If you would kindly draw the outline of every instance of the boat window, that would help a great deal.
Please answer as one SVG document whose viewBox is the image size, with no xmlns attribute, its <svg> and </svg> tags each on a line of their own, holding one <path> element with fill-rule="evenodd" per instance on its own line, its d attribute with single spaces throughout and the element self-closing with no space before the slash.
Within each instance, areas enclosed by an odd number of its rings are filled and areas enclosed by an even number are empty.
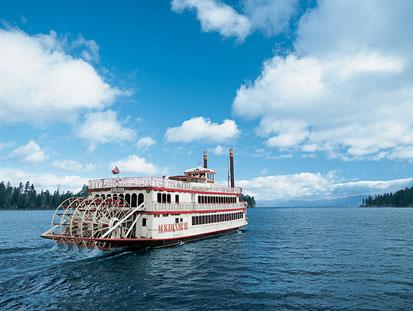
<svg viewBox="0 0 413 311">
<path fill-rule="evenodd" d="M 128 206 L 130 206 L 130 202 L 131 204 L 130 199 L 130 195 L 128 192 L 125 196 L 125 201 L 126 201 Z"/>
<path fill-rule="evenodd" d="M 145 227 L 147 222 L 147 219 L 146 218 L 142 218 L 142 226 Z"/>
<path fill-rule="evenodd" d="M 179 203 L 179 196 L 177 193 L 175 196 L 175 202 L 178 203 Z"/>
<path fill-rule="evenodd" d="M 136 207 L 137 205 L 137 194 L 135 193 L 133 193 L 131 197 L 131 207 Z"/>
<path fill-rule="evenodd" d="M 160 203 L 161 203 L 162 199 L 162 194 L 158 192 L 157 195 L 157 202 Z"/>
<path fill-rule="evenodd" d="M 104 200 L 105 199 L 105 195 L 101 195 L 102 200 Z"/>
<path fill-rule="evenodd" d="M 97 194 L 96 193 L 95 198 L 99 198 L 99 195 Z"/>
<path fill-rule="evenodd" d="M 144 194 L 143 193 L 139 193 L 138 198 L 138 206 L 141 205 L 144 201 Z"/>
<path fill-rule="evenodd" d="M 175 223 L 179 223 L 179 218 L 175 218 Z"/>
<path fill-rule="evenodd" d="M 115 193 L 113 196 L 113 200 L 117 200 L 117 195 Z"/>
<path fill-rule="evenodd" d="M 167 203 L 171 203 L 171 194 L 167 194 Z"/>
</svg>

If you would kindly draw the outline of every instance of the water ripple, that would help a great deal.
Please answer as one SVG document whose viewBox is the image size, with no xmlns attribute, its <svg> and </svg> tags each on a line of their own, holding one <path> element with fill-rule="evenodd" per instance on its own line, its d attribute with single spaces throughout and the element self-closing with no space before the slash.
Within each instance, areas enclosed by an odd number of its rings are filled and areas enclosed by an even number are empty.
<svg viewBox="0 0 413 311">
<path fill-rule="evenodd" d="M 250 225 L 246 229 L 233 234 L 191 243 L 184 243 L 175 247 L 138 251 L 122 250 L 109 253 L 59 245 L 39 238 L 40 232 L 48 227 L 50 212 L 4 213 L 0 219 L 0 236 L 4 238 L 0 243 L 0 309 L 50 310 L 57 309 L 95 309 L 204 310 L 300 310 L 304 309 L 319 310 L 408 310 L 413 304 L 413 252 L 412 237 L 413 209 L 405 210 L 363 209 L 256 209 L 249 212 Z M 25 230 L 17 231 L 16 223 L 26 223 Z"/>
</svg>

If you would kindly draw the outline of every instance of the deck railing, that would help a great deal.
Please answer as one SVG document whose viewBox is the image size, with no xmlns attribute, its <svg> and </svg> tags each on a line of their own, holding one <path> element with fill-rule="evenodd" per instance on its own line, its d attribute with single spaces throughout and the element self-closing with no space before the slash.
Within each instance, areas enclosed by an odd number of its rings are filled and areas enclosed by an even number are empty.
<svg viewBox="0 0 413 311">
<path fill-rule="evenodd" d="M 115 178 L 101 179 L 89 180 L 89 189 L 111 188 L 122 187 L 157 187 L 184 190 L 215 192 L 231 193 L 240 194 L 243 190 L 239 187 L 230 188 L 221 185 L 217 185 L 206 183 L 191 183 L 167 179 L 167 178 L 139 177 L 128 177 L 126 178 Z"/>
</svg>

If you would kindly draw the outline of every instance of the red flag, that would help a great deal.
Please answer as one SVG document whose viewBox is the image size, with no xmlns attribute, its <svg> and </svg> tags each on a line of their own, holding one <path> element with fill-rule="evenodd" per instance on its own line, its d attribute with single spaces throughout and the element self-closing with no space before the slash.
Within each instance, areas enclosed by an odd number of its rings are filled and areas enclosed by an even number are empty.
<svg viewBox="0 0 413 311">
<path fill-rule="evenodd" d="M 119 174 L 120 172 L 119 168 L 116 166 L 113 170 L 112 168 L 112 173 L 115 174 Z"/>
</svg>

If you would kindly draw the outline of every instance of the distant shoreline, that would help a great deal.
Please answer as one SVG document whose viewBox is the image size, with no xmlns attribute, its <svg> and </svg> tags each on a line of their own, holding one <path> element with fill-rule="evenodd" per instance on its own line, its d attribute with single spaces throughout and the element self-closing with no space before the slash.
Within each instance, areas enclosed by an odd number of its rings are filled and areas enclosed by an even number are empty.
<svg viewBox="0 0 413 311">
<path fill-rule="evenodd" d="M 413 208 L 413 206 L 361 206 L 361 208 Z"/>
</svg>

